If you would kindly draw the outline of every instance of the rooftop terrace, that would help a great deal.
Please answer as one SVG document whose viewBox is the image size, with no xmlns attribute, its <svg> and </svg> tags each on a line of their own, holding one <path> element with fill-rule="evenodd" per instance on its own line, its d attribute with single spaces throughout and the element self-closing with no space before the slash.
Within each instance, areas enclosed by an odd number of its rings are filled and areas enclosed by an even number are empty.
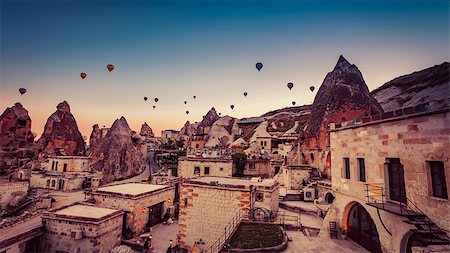
<svg viewBox="0 0 450 253">
<path fill-rule="evenodd" d="M 243 179 L 239 178 L 219 177 L 199 177 L 201 178 L 191 179 L 186 182 L 188 183 L 215 186 L 234 188 L 249 188 L 251 185 L 259 187 L 266 187 L 271 188 L 278 184 L 274 180 L 268 179 L 260 181 L 255 180 Z"/>
<path fill-rule="evenodd" d="M 97 191 L 98 192 L 114 193 L 119 194 L 136 196 L 142 194 L 151 192 L 159 190 L 167 187 L 168 186 L 164 185 L 142 184 L 140 183 L 125 183 L 127 184 L 122 184 L 104 187 L 99 188 Z"/>
<path fill-rule="evenodd" d="M 84 218 L 97 219 L 101 219 L 118 211 L 116 210 L 107 208 L 91 206 L 87 205 L 79 204 L 74 204 L 76 205 L 69 206 L 65 208 L 63 208 L 55 212 L 56 215 L 61 215 L 75 217 Z"/>
</svg>

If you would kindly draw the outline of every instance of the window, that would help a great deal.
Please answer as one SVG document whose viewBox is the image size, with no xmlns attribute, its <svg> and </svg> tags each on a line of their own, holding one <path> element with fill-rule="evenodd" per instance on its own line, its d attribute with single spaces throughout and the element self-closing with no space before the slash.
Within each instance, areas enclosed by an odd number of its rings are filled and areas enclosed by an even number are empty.
<svg viewBox="0 0 450 253">
<path fill-rule="evenodd" d="M 432 195 L 435 197 L 439 198 L 448 199 L 448 195 L 447 191 L 445 174 L 444 169 L 444 163 L 441 161 L 430 161 L 429 164 L 431 177 L 432 189 Z"/>
<path fill-rule="evenodd" d="M 55 161 L 52 161 L 52 170 L 55 170 Z"/>
<path fill-rule="evenodd" d="M 52 180 L 52 187 L 55 187 L 56 183 L 56 181 L 54 180 Z"/>
<path fill-rule="evenodd" d="M 47 179 L 46 186 L 49 187 L 50 185 L 50 179 Z"/>
<path fill-rule="evenodd" d="M 194 167 L 194 175 L 200 175 L 200 167 Z"/>
<path fill-rule="evenodd" d="M 344 169 L 343 174 L 344 178 L 349 179 L 350 179 L 350 162 L 349 158 L 343 158 L 344 162 Z"/>
<path fill-rule="evenodd" d="M 310 157 L 312 162 L 314 162 L 314 157 L 313 153 L 310 153 Z"/>
<path fill-rule="evenodd" d="M 76 236 L 76 232 L 72 231 L 71 232 L 71 238 L 75 238 Z"/>
<path fill-rule="evenodd" d="M 56 161 L 55 166 L 55 171 L 57 171 L 58 165 L 58 161 Z"/>
<path fill-rule="evenodd" d="M 210 168 L 208 167 L 204 167 L 204 173 L 205 175 L 209 175 L 210 173 Z"/>
<path fill-rule="evenodd" d="M 358 163 L 358 167 L 359 181 L 364 182 L 366 182 L 365 164 L 365 162 L 364 158 L 357 158 Z"/>
<path fill-rule="evenodd" d="M 251 170 L 255 170 L 256 168 L 255 163 L 249 163 L 249 169 Z"/>
<path fill-rule="evenodd" d="M 68 164 L 64 163 L 63 168 L 63 172 L 66 172 L 67 170 L 67 165 Z"/>
<path fill-rule="evenodd" d="M 262 202 L 264 199 L 264 194 L 259 192 L 257 192 L 256 195 L 255 200 L 258 202 Z"/>
<path fill-rule="evenodd" d="M 223 168 L 222 167 L 218 170 L 223 171 Z"/>
</svg>

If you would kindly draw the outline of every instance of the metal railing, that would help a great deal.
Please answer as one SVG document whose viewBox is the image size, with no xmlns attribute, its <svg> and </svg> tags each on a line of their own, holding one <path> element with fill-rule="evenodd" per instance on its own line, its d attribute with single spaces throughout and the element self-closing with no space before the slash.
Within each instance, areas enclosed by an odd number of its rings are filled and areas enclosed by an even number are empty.
<svg viewBox="0 0 450 253">
<path fill-rule="evenodd" d="M 443 232 L 415 203 L 406 197 L 406 192 L 403 201 L 405 202 L 393 201 L 389 198 L 389 189 L 382 184 L 366 184 L 366 194 L 367 204 L 372 204 L 378 208 L 388 211 L 399 211 L 399 215 L 404 215 L 408 217 L 415 217 L 419 216 L 423 218 L 422 223 L 416 225 L 419 229 L 425 231 L 430 234 L 432 234 L 437 230 Z M 431 241 L 433 241 L 433 237 L 431 237 Z M 427 228 L 423 227 L 427 225 Z M 434 226 L 437 229 L 433 229 Z"/>
<path fill-rule="evenodd" d="M 216 253 L 221 251 L 223 246 L 229 238 L 234 232 L 236 228 L 241 222 L 244 217 L 243 216 L 239 210 L 231 219 L 224 229 L 224 233 L 204 252 L 207 253 Z"/>
</svg>

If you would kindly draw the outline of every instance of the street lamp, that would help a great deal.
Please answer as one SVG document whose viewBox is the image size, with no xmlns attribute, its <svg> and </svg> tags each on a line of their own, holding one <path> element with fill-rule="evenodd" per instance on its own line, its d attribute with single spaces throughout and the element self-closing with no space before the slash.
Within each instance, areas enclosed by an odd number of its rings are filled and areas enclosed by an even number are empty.
<svg viewBox="0 0 450 253">
<path fill-rule="evenodd" d="M 152 245 L 152 241 L 151 243 L 152 237 L 151 233 L 149 236 L 149 245 L 151 248 Z"/>
<path fill-rule="evenodd" d="M 170 244 L 170 248 L 172 248 L 173 240 L 171 238 L 169 242 Z"/>
</svg>

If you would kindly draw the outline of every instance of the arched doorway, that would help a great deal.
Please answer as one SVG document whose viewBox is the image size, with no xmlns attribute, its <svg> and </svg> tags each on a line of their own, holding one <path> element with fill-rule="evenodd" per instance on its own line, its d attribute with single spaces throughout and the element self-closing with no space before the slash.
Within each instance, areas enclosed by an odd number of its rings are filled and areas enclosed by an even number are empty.
<svg viewBox="0 0 450 253">
<path fill-rule="evenodd" d="M 66 182 L 62 179 L 59 179 L 58 190 L 62 190 L 63 192 L 64 188 L 64 184 Z"/>
<path fill-rule="evenodd" d="M 348 215 L 347 225 L 348 235 L 351 239 L 371 252 L 382 252 L 378 234 L 376 227 L 372 219 L 369 214 L 360 203 L 355 203 L 351 208 Z"/>
</svg>

